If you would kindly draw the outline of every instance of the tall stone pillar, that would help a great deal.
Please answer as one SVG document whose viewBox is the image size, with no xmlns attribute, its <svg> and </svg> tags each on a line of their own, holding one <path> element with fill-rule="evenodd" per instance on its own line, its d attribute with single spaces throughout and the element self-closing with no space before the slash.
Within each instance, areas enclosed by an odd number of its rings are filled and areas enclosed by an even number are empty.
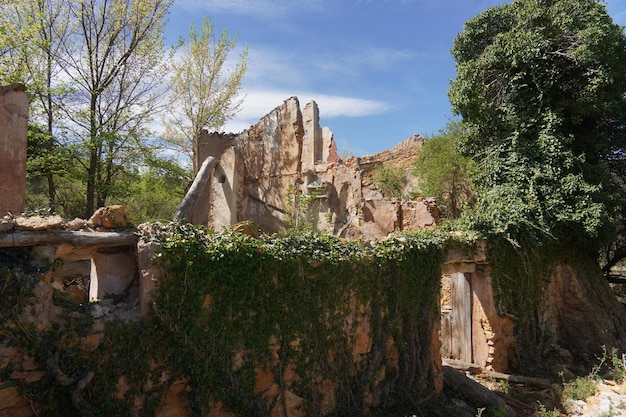
<svg viewBox="0 0 626 417">
<path fill-rule="evenodd" d="M 0 217 L 10 212 L 14 214 L 21 214 L 24 210 L 25 201 L 28 119 L 29 100 L 24 86 L 20 84 L 15 84 L 7 86 L 0 87 Z"/>
</svg>

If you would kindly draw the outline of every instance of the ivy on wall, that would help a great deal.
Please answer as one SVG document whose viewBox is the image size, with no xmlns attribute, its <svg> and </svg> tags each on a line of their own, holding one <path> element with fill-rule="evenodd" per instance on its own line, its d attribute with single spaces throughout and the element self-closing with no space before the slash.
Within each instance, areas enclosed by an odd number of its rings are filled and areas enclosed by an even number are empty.
<svg viewBox="0 0 626 417">
<path fill-rule="evenodd" d="M 155 234 L 143 236 L 161 248 L 155 260 L 163 272 L 153 296 L 154 309 L 134 322 L 109 321 L 104 328 L 95 326 L 87 305 L 75 310 L 61 297 L 54 298 L 57 306 L 69 309 L 64 321 L 43 332 L 30 329 L 27 336 L 12 341 L 27 351 L 49 372 L 40 382 L 21 387 L 44 414 L 51 416 L 109 416 L 153 415 L 173 381 L 184 381 L 191 415 L 206 415 L 218 401 L 239 416 L 268 416 L 273 405 L 254 390 L 259 370 L 273 374 L 281 392 L 288 390 L 304 399 L 303 405 L 310 416 L 320 415 L 322 406 L 321 384 L 331 384 L 336 389 L 336 417 L 410 411 L 433 398 L 432 351 L 433 330 L 438 318 L 438 299 L 443 248 L 451 235 L 442 231 L 424 231 L 394 235 L 382 242 L 346 242 L 327 235 L 303 230 L 257 239 L 234 231 L 215 232 L 205 228 L 181 223 L 154 226 Z M 368 350 L 359 354 L 355 362 L 354 337 L 360 325 L 368 329 L 371 340 Z M 95 332 L 101 340 L 93 350 L 86 342 Z M 2 330 L 22 334 L 20 328 L 4 323 Z M 28 296 L 22 296 L 20 303 L 28 303 Z M 288 381 L 286 369 L 294 372 Z"/>
<path fill-rule="evenodd" d="M 218 399 L 242 415 L 256 414 L 265 407 L 253 396 L 256 368 L 265 367 L 279 377 L 288 366 L 302 379 L 288 388 L 309 401 L 309 415 L 318 415 L 320 404 L 314 401 L 316 393 L 311 391 L 314 378 L 334 382 L 339 388 L 338 406 L 347 415 L 364 412 L 364 395 L 381 366 L 385 367 L 389 337 L 396 343 L 400 362 L 391 387 L 403 386 L 406 392 L 393 391 L 393 395 L 407 396 L 402 400 L 416 402 L 429 393 L 432 329 L 438 317 L 438 301 L 443 236 L 434 232 L 398 235 L 374 245 L 341 241 L 331 236 L 307 231 L 266 237 L 260 240 L 235 232 L 216 233 L 196 226 L 179 224 L 158 239 L 161 250 L 157 260 L 165 274 L 154 300 L 156 316 L 183 342 L 184 350 L 176 351 L 184 356 L 175 360 L 189 365 L 184 374 L 194 383 L 197 399 Z M 359 323 L 357 312 L 367 315 L 372 332 L 372 353 L 356 366 L 353 361 L 351 337 Z M 200 400 L 196 407 L 204 410 L 209 405 Z"/>
</svg>

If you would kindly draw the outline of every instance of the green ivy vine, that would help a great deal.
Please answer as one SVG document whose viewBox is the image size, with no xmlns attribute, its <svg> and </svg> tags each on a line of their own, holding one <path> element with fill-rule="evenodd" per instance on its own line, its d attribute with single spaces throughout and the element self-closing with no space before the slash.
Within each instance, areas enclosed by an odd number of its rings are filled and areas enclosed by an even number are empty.
<svg viewBox="0 0 626 417">
<path fill-rule="evenodd" d="M 363 392 L 384 360 L 373 355 L 362 362 L 359 369 L 354 369 L 350 334 L 358 324 L 357 319 L 349 323 L 346 319 L 357 307 L 367 312 L 371 321 L 374 350 L 386 348 L 389 336 L 397 342 L 402 366 L 413 366 L 417 349 L 430 349 L 433 322 L 437 319 L 440 270 L 444 235 L 431 232 L 396 235 L 382 242 L 366 245 L 362 242 L 345 242 L 331 236 L 305 230 L 268 236 L 258 239 L 232 231 L 218 233 L 189 224 L 172 224 L 170 231 L 157 239 L 161 249 L 157 259 L 164 275 L 154 299 L 154 314 L 173 334 L 181 344 L 167 360 L 173 361 L 194 387 L 195 408 L 199 411 L 209 408 L 208 399 L 221 401 L 240 415 L 264 415 L 268 408 L 254 396 L 255 370 L 261 365 L 278 376 L 289 366 L 302 378 L 288 388 L 311 401 L 307 404 L 309 415 L 317 415 L 320 406 L 311 390 L 313 377 L 333 381 L 339 386 L 338 408 L 348 415 L 364 412 Z M 402 373 L 404 386 L 419 388 L 401 401 L 414 401 L 428 391 L 429 369 L 422 369 L 416 373 Z M 393 393 L 406 397 L 408 392 Z"/>
</svg>

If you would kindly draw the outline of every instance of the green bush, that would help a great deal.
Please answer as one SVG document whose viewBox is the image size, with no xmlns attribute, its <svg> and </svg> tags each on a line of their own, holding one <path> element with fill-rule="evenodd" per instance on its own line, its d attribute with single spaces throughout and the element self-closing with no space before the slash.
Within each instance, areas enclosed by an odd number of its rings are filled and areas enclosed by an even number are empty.
<svg viewBox="0 0 626 417">
<path fill-rule="evenodd" d="M 406 186 L 408 181 L 406 171 L 401 167 L 396 167 L 388 165 L 382 165 L 374 174 L 373 181 L 376 188 L 382 191 L 385 197 L 402 198 Z"/>
</svg>

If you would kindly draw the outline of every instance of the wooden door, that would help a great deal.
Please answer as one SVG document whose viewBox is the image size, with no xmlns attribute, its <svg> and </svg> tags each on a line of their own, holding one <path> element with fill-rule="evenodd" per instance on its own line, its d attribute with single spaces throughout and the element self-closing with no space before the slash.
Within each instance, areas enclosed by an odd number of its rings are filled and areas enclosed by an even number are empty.
<svg viewBox="0 0 626 417">
<path fill-rule="evenodd" d="M 449 277 L 450 295 L 448 302 L 449 306 L 442 306 L 442 324 L 441 328 L 442 354 L 444 358 L 449 358 L 471 363 L 472 361 L 472 328 L 471 324 L 472 304 L 471 287 L 469 278 L 470 274 L 454 273 Z"/>
</svg>

